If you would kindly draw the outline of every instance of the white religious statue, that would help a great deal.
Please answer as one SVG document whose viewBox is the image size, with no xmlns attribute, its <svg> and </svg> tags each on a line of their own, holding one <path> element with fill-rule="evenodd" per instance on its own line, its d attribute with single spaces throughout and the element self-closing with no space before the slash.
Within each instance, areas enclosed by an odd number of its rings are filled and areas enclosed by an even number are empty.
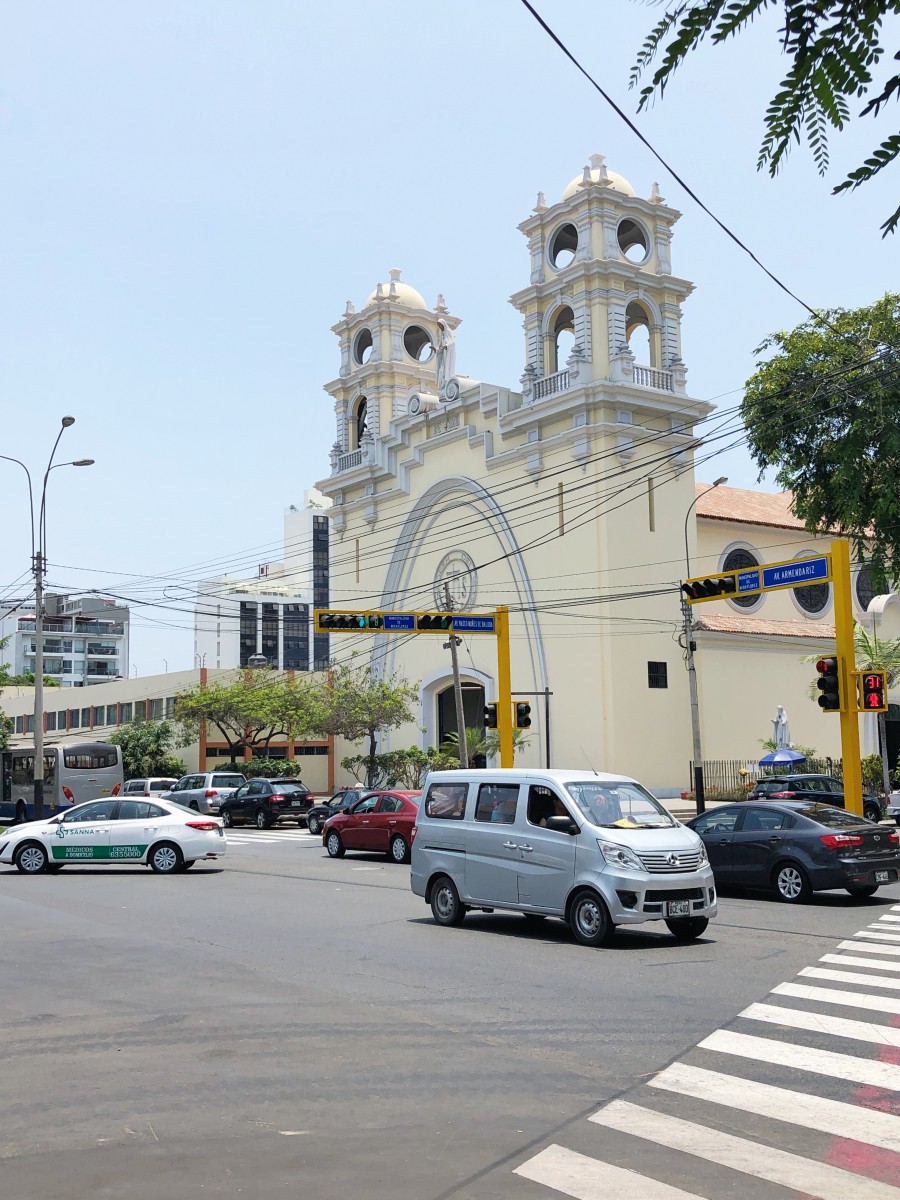
<svg viewBox="0 0 900 1200">
<path fill-rule="evenodd" d="M 454 396 L 448 397 L 448 384 L 456 377 L 456 354 L 454 333 L 447 322 L 439 319 L 438 326 L 440 331 L 436 355 L 437 392 L 440 399 L 445 400 Z"/>
<path fill-rule="evenodd" d="M 788 720 L 783 706 L 777 706 L 776 717 L 773 721 L 773 741 L 776 749 L 785 748 L 790 748 L 790 733 Z"/>
</svg>

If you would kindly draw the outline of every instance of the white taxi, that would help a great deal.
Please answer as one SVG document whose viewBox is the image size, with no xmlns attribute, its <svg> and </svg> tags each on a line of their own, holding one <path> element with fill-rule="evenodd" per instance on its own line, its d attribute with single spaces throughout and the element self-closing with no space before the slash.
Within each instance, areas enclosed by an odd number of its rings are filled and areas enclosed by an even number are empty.
<svg viewBox="0 0 900 1200">
<path fill-rule="evenodd" d="M 214 861 L 225 855 L 226 842 L 222 820 L 159 798 L 117 797 L 83 803 L 49 819 L 15 826 L 0 832 L 0 863 L 13 864 L 23 873 L 54 872 L 71 863 L 127 864 L 131 863 L 149 865 L 155 872 L 168 873 L 187 870 L 199 860 Z"/>
</svg>

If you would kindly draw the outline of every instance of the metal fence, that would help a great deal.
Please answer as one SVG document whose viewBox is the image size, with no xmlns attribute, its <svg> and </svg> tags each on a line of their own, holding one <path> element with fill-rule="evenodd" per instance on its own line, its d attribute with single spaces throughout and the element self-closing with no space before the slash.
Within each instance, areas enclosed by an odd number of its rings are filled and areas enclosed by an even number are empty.
<svg viewBox="0 0 900 1200">
<path fill-rule="evenodd" d="M 704 787 L 706 798 L 713 800 L 738 800 L 746 798 L 755 781 L 764 776 L 798 772 L 830 775 L 842 780 L 842 759 L 825 758 L 805 761 L 794 765 L 786 764 L 772 766 L 760 765 L 758 760 L 703 760 Z M 694 798 L 693 785 L 693 761 L 688 766 L 689 786 L 683 794 L 686 798 Z"/>
</svg>

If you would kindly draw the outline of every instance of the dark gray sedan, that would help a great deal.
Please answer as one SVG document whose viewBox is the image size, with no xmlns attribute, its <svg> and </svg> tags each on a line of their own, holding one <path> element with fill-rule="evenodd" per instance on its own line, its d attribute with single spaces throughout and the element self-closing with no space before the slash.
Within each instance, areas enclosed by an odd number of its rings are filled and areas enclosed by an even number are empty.
<svg viewBox="0 0 900 1200">
<path fill-rule="evenodd" d="M 900 834 L 888 825 L 875 823 L 827 804 L 788 800 L 777 802 L 746 802 L 716 807 L 686 823 L 703 839 L 718 886 L 736 885 L 771 890 L 784 902 L 795 903 L 807 901 L 814 891 L 841 888 L 858 897 L 872 896 L 882 884 L 895 883 L 900 877 Z"/>
</svg>

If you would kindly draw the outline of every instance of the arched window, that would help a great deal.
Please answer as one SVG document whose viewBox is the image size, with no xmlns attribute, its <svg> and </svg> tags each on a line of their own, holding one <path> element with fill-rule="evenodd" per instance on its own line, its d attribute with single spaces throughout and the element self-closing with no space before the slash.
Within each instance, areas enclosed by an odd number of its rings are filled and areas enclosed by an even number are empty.
<svg viewBox="0 0 900 1200">
<path fill-rule="evenodd" d="M 650 366 L 656 366 L 650 334 L 650 317 L 644 306 L 635 301 L 628 303 L 625 316 L 626 326 L 626 337 L 629 347 L 637 363 Z"/>
<path fill-rule="evenodd" d="M 871 569 L 864 565 L 857 571 L 854 582 L 857 604 L 862 612 L 866 612 L 869 604 L 875 595 L 875 589 Z"/>
<path fill-rule="evenodd" d="M 551 372 L 556 372 L 565 368 L 566 361 L 571 352 L 575 342 L 575 322 L 573 310 L 568 306 L 564 306 L 558 312 L 551 328 L 552 341 Z"/>
<path fill-rule="evenodd" d="M 364 436 L 368 428 L 367 423 L 368 409 L 366 397 L 361 397 L 357 402 L 355 407 L 352 428 L 353 449 L 359 449 L 362 444 Z"/>
<path fill-rule="evenodd" d="M 720 568 L 723 572 L 741 570 L 759 565 L 759 559 L 748 549 L 737 547 L 728 552 Z M 745 596 L 729 595 L 729 602 L 741 608 L 748 609 L 756 607 L 762 601 L 762 593 L 758 593 Z"/>
</svg>

